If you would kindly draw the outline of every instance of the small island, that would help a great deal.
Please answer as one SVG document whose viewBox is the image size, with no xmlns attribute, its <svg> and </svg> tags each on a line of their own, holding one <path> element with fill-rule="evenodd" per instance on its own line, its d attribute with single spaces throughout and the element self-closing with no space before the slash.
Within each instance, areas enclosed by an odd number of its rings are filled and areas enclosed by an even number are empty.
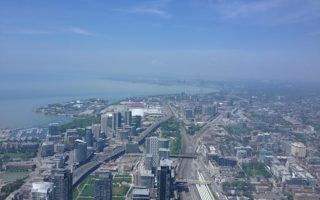
<svg viewBox="0 0 320 200">
<path fill-rule="evenodd" d="M 42 113 L 42 114 L 55 116 L 59 115 L 75 117 L 82 116 L 91 115 L 100 111 L 108 105 L 108 101 L 96 98 L 89 98 L 91 99 L 81 100 L 77 100 L 69 101 L 65 103 L 55 103 L 40 107 L 34 110 L 34 112 L 38 113 Z"/>
</svg>

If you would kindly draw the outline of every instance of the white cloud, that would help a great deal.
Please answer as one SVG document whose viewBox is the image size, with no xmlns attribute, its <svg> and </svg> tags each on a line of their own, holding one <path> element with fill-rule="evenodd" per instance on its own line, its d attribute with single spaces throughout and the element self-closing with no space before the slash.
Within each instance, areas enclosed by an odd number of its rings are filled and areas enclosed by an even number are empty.
<svg viewBox="0 0 320 200">
<path fill-rule="evenodd" d="M 96 35 L 88 30 L 82 28 L 76 27 L 69 27 L 71 28 L 67 29 L 67 32 L 70 32 L 76 34 L 89 36 L 93 36 Z"/>
<path fill-rule="evenodd" d="M 167 0 L 164 0 L 160 1 L 151 1 L 145 2 L 141 4 L 135 5 L 131 7 L 122 9 L 117 9 L 117 11 L 119 11 L 134 14 L 151 15 L 163 18 L 170 18 L 171 16 L 167 11 L 166 9 L 168 5 L 169 1 Z"/>
<path fill-rule="evenodd" d="M 132 8 L 128 10 L 127 11 L 131 13 L 140 14 L 146 14 L 158 16 L 164 18 L 168 18 L 171 16 L 165 11 L 157 8 L 147 7 L 136 7 Z"/>
<path fill-rule="evenodd" d="M 280 1 L 275 1 L 269 0 L 271 1 L 255 1 L 247 2 L 233 1 L 229 1 L 229 3 L 220 3 L 221 8 L 221 12 L 223 16 L 223 17 L 230 18 L 234 18 L 243 16 L 251 14 L 257 14 L 269 11 L 269 10 L 274 8 L 278 6 Z"/>
<path fill-rule="evenodd" d="M 258 23 L 263 23 L 267 25 L 274 25 L 293 24 L 306 22 L 320 19 L 320 0 L 256 0 L 252 1 L 242 0 L 211 0 L 209 4 L 216 14 L 217 14 L 224 19 L 231 19 L 235 20 L 240 19 L 249 19 Z"/>
<path fill-rule="evenodd" d="M 47 35 L 66 34 L 74 34 L 88 36 L 94 36 L 95 34 L 86 29 L 77 27 L 67 27 L 69 28 L 51 29 L 44 29 L 26 28 L 12 28 L 4 29 L 0 30 L 0 33 L 5 34 L 9 34 L 28 35 Z"/>
<path fill-rule="evenodd" d="M 52 30 L 37 29 L 23 28 L 14 28 L 12 29 L 4 29 L 0 30 L 0 33 L 5 34 L 14 34 L 31 35 L 46 35 L 53 34 L 56 32 Z"/>
</svg>

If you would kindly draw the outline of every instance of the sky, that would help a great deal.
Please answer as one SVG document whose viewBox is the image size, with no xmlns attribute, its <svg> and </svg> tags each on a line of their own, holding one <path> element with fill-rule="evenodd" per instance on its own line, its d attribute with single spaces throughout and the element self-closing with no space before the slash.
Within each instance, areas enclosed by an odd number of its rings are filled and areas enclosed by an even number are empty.
<svg viewBox="0 0 320 200">
<path fill-rule="evenodd" d="M 182 78 L 189 77 L 216 80 L 262 79 L 275 80 L 294 80 L 319 81 L 320 69 L 320 0 L 314 0 L 154 0 L 106 0 L 0 0 L 0 70 L 3 78 L 30 76 L 114 76 L 149 77 L 164 76 Z"/>
</svg>

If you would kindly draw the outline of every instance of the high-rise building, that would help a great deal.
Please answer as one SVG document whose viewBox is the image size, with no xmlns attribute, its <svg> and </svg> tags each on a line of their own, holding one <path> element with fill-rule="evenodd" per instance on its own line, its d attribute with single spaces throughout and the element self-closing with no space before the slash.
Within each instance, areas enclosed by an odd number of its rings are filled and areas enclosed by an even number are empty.
<svg viewBox="0 0 320 200">
<path fill-rule="evenodd" d="M 99 124 L 92 124 L 91 128 L 92 126 L 92 132 L 95 140 L 98 141 L 99 138 L 101 138 L 101 125 Z"/>
<path fill-rule="evenodd" d="M 146 188 L 151 189 L 149 190 L 153 189 L 154 185 L 154 175 L 151 170 L 141 170 L 143 171 L 139 171 L 138 181 L 138 185 Z"/>
<path fill-rule="evenodd" d="M 43 143 L 41 147 L 41 156 L 44 157 L 50 156 L 54 155 L 54 144 L 51 142 L 47 142 L 47 141 Z"/>
<path fill-rule="evenodd" d="M 192 119 L 194 116 L 194 112 L 192 108 L 185 108 L 185 115 L 186 119 Z"/>
<path fill-rule="evenodd" d="M 108 114 L 103 114 L 105 115 L 101 115 L 101 131 L 102 135 L 104 135 L 106 137 L 112 137 L 112 136 L 110 132 L 108 127 L 110 126 L 110 118 Z"/>
<path fill-rule="evenodd" d="M 136 116 L 134 116 L 133 121 L 134 122 L 132 122 L 135 127 L 137 128 L 141 128 L 141 125 L 142 117 L 138 115 Z"/>
<path fill-rule="evenodd" d="M 132 121 L 132 111 L 129 111 L 129 110 L 125 112 L 124 124 L 127 125 L 131 125 Z"/>
<path fill-rule="evenodd" d="M 54 190 L 53 183 L 49 182 L 33 182 L 32 184 L 32 188 L 30 194 L 30 200 L 54 200 Z"/>
<path fill-rule="evenodd" d="M 129 139 L 130 135 L 130 131 L 132 130 L 128 129 L 118 129 L 117 134 L 117 138 L 118 138 L 122 141 L 124 141 L 128 139 Z"/>
<path fill-rule="evenodd" d="M 81 164 L 85 162 L 87 158 L 87 143 L 81 140 L 77 139 L 75 143 L 74 156 L 74 162 L 78 164 Z"/>
<path fill-rule="evenodd" d="M 102 152 L 104 148 L 106 145 L 106 139 L 105 138 L 102 138 L 98 139 L 98 140 L 96 144 L 96 148 L 97 152 Z"/>
<path fill-rule="evenodd" d="M 89 147 L 92 147 L 93 145 L 93 137 L 92 128 L 93 127 L 90 126 L 86 127 L 85 132 L 85 141 Z"/>
<path fill-rule="evenodd" d="M 173 191 L 173 180 L 172 161 L 168 160 L 162 160 L 160 164 L 160 166 L 157 170 L 157 199 L 160 200 L 168 200 L 172 197 Z"/>
<path fill-rule="evenodd" d="M 94 192 L 94 199 L 97 200 L 112 200 L 112 176 L 111 172 L 98 172 L 97 177 L 95 181 Z"/>
<path fill-rule="evenodd" d="M 72 198 L 72 192 L 73 176 L 71 171 L 67 169 L 59 169 L 53 171 L 53 175 L 54 193 L 54 199 L 65 200 L 71 200 Z"/>
<path fill-rule="evenodd" d="M 130 131 L 129 132 L 129 136 L 132 137 L 136 135 L 136 130 L 135 126 L 133 126 L 125 125 L 124 127 L 123 125 L 123 129 Z"/>
<path fill-rule="evenodd" d="M 76 140 L 78 136 L 78 132 L 77 129 L 66 129 L 66 131 L 64 135 L 64 142 L 68 145 L 73 146 L 74 144 L 75 138 Z"/>
<path fill-rule="evenodd" d="M 114 114 L 113 112 L 112 119 L 112 130 L 116 131 L 117 129 L 121 127 L 121 113 L 119 112 L 115 112 Z"/>
<path fill-rule="evenodd" d="M 148 154 L 152 154 L 153 160 L 152 167 L 157 167 L 158 165 L 159 160 L 158 155 L 158 138 L 156 137 L 147 137 L 146 140 L 146 153 Z"/>
<path fill-rule="evenodd" d="M 146 154 L 144 158 L 144 166 L 145 170 L 152 170 L 153 162 L 153 158 L 152 154 Z"/>
<path fill-rule="evenodd" d="M 202 105 L 202 112 L 200 112 L 204 115 L 212 116 L 216 114 L 217 114 L 217 106 L 215 105 L 210 104 L 208 105 Z"/>
<path fill-rule="evenodd" d="M 54 144 L 54 152 L 57 153 L 62 153 L 60 154 L 64 153 L 65 149 L 65 144 L 63 143 L 58 143 Z"/>
<path fill-rule="evenodd" d="M 55 135 L 61 134 L 60 133 L 59 128 L 59 124 L 57 123 L 50 123 L 49 126 L 49 135 L 52 135 L 50 136 Z"/>
</svg>

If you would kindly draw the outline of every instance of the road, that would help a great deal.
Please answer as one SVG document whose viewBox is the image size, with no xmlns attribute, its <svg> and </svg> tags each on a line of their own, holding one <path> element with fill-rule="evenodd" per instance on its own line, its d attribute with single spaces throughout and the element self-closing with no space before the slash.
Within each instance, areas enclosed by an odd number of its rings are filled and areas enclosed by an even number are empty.
<svg viewBox="0 0 320 200">
<path fill-rule="evenodd" d="M 138 138 L 137 138 L 134 140 L 140 144 L 143 143 L 144 139 L 152 132 L 156 130 L 161 124 L 167 121 L 171 118 L 172 118 L 173 115 L 171 114 L 169 114 L 163 118 L 159 121 L 156 122 L 149 127 L 142 133 L 141 134 Z"/>
<path fill-rule="evenodd" d="M 223 115 L 221 114 L 215 118 L 210 121 L 205 125 L 194 135 L 189 135 L 184 127 L 181 128 L 182 144 L 181 153 L 195 153 L 198 146 L 199 146 L 200 140 L 203 135 L 207 133 L 209 127 L 216 122 L 222 119 Z M 198 180 L 199 176 L 199 171 L 207 172 L 206 166 L 203 165 L 203 163 L 199 163 L 199 158 L 195 159 L 180 159 L 180 160 L 177 172 L 177 178 L 182 179 L 189 179 Z M 198 189 L 195 184 L 189 184 L 189 192 L 180 192 L 180 199 L 185 200 L 201 199 L 199 194 Z M 219 191 L 218 187 L 214 183 L 209 185 L 219 198 L 224 199 L 222 194 Z M 207 179 L 212 178 L 208 176 L 206 172 L 203 178 Z M 177 116 L 179 115 L 171 108 L 172 112 Z"/>
<path fill-rule="evenodd" d="M 85 177 L 91 172 L 105 162 L 107 162 L 118 157 L 125 153 L 125 148 L 123 147 L 119 147 L 118 149 L 114 149 L 110 154 L 100 157 L 97 158 L 97 160 L 94 159 L 78 168 L 73 171 L 73 185 L 76 186 L 79 182 L 79 181 Z M 156 129 L 163 123 L 170 119 L 172 116 L 172 114 L 168 114 L 168 115 L 156 122 L 145 130 L 139 137 L 134 140 L 139 143 L 139 144 L 152 132 Z"/>
</svg>

